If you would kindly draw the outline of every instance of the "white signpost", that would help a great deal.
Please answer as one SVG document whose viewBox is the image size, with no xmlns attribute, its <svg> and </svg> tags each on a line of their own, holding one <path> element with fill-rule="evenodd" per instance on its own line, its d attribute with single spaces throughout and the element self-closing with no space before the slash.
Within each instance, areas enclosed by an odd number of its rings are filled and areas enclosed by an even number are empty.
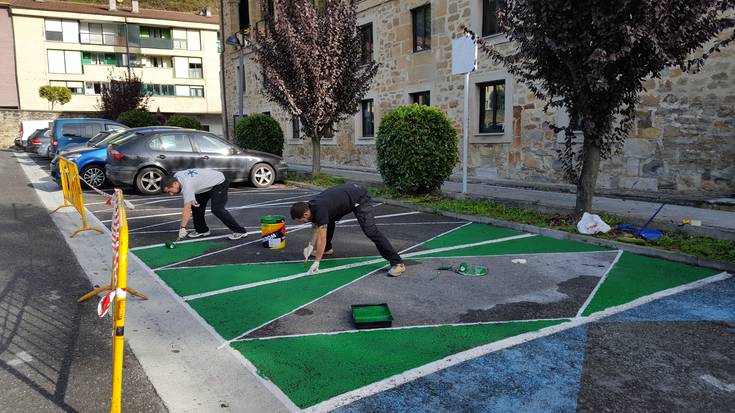
<svg viewBox="0 0 735 413">
<path fill-rule="evenodd" d="M 452 40 L 452 75 L 465 74 L 464 91 L 463 135 L 463 165 L 462 192 L 467 193 L 468 143 L 468 121 L 469 91 L 470 83 L 469 81 L 470 73 L 476 70 L 478 50 L 476 42 L 468 35 Z"/>
</svg>

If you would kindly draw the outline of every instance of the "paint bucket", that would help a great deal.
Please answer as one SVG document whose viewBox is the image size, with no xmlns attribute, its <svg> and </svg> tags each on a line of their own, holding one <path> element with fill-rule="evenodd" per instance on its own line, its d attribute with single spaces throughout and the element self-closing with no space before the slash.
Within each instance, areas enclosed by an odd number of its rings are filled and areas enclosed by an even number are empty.
<svg viewBox="0 0 735 413">
<path fill-rule="evenodd" d="M 261 218 L 261 237 L 263 247 L 273 249 L 281 249 L 285 247 L 285 236 L 286 232 L 285 221 L 285 217 L 277 215 L 269 215 Z"/>
</svg>

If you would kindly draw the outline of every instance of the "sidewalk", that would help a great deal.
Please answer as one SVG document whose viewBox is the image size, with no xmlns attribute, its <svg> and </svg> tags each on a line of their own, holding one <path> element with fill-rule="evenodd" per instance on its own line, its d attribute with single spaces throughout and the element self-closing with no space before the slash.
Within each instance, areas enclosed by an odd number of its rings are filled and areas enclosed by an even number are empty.
<svg viewBox="0 0 735 413">
<path fill-rule="evenodd" d="M 720 239 L 735 240 L 735 212 L 678 205 L 666 205 L 650 226 L 661 230 L 682 230 L 694 235 L 700 235 Z M 478 183 L 468 183 L 468 197 L 489 199 L 514 206 L 533 209 L 543 212 L 564 213 L 572 212 L 575 204 L 575 194 L 509 187 Z M 626 218 L 632 224 L 643 225 L 659 207 L 660 203 L 596 196 L 593 205 L 593 212 L 598 213 L 603 212 Z M 383 181 L 378 173 L 326 167 L 321 167 L 322 172 L 331 175 L 341 176 L 351 181 L 377 185 Z M 443 191 L 451 196 L 461 197 L 462 182 L 446 181 L 442 187 Z M 312 170 L 310 165 L 289 164 L 289 169 L 301 173 L 308 173 Z M 703 221 L 701 227 L 687 225 L 682 227 L 676 225 L 684 219 L 694 219 Z"/>
<path fill-rule="evenodd" d="M 97 299 L 78 304 L 76 299 L 93 288 L 64 239 L 69 235 L 60 233 L 10 151 L 2 150 L 0 154 L 0 193 L 4 194 L 0 203 L 0 224 L 3 230 L 0 240 L 0 330 L 2 334 L 0 345 L 0 386 L 3 390 L 1 411 L 49 411 L 92 412 L 107 411 L 110 399 L 111 326 L 109 318 L 99 319 L 96 314 Z M 167 410 L 136 358 L 126 345 L 123 411 L 163 412 Z"/>
</svg>

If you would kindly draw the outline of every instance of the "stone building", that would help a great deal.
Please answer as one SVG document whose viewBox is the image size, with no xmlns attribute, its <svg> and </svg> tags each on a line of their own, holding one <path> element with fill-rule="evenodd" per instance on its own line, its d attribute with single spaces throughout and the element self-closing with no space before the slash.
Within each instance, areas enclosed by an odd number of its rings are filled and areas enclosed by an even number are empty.
<svg viewBox="0 0 735 413">
<path fill-rule="evenodd" d="M 374 139 L 382 115 L 396 106 L 412 103 L 430 104 L 443 110 L 454 121 L 461 136 L 463 104 L 463 76 L 451 75 L 451 40 L 461 34 L 461 26 L 467 26 L 501 48 L 510 47 L 505 38 L 496 33 L 493 0 L 364 0 L 359 2 L 358 20 L 380 69 L 358 113 L 338 126 L 334 138 L 322 142 L 322 165 L 361 170 L 376 170 Z M 638 110 L 636 123 L 620 155 L 602 164 L 597 188 L 613 192 L 661 192 L 691 195 L 731 194 L 735 190 L 735 48 L 731 46 L 712 56 L 699 74 L 687 74 L 678 69 L 665 70 L 660 79 L 647 80 Z M 564 183 L 556 153 L 563 140 L 549 129 L 549 121 L 564 125 L 566 113 L 545 113 L 541 102 L 501 67 L 480 54 L 478 70 L 471 75 L 469 123 L 469 172 L 474 179 L 544 186 Z M 290 164 L 311 164 L 311 143 L 298 139 L 297 124 L 290 115 L 263 97 L 256 75 L 259 66 L 246 56 L 245 73 L 244 114 L 266 112 L 278 120 L 286 135 L 284 154 Z M 260 19 L 260 0 L 242 1 L 225 0 L 222 15 L 224 37 L 229 36 L 250 25 L 257 28 Z M 238 48 L 227 45 L 224 54 L 224 121 L 231 137 L 234 119 L 238 112 Z"/>
<path fill-rule="evenodd" d="M 129 70 L 140 77 L 149 96 L 148 110 L 166 115 L 181 114 L 196 118 L 213 132 L 222 134 L 219 21 L 218 16 L 138 8 L 138 1 L 119 2 L 111 0 L 106 4 L 89 4 L 53 1 L 14 0 L 0 4 L 0 54 L 0 143 L 10 143 L 17 134 L 19 120 L 54 119 L 59 116 L 97 116 L 99 96 L 111 73 L 119 76 Z M 71 89 L 73 96 L 69 103 L 51 109 L 49 102 L 39 97 L 38 88 L 43 85 L 62 86 Z"/>
</svg>

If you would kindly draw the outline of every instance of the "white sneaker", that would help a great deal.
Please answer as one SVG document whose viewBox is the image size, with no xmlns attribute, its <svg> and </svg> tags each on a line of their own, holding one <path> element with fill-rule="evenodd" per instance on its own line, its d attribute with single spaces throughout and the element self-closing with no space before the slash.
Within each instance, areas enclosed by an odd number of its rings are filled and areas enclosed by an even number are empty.
<svg viewBox="0 0 735 413">
<path fill-rule="evenodd" d="M 243 233 L 233 233 L 228 236 L 228 239 L 233 240 L 237 240 L 247 236 L 247 232 Z"/>
<path fill-rule="evenodd" d="M 194 232 L 190 232 L 188 235 L 189 238 L 194 238 L 210 236 L 211 235 L 211 231 L 207 231 L 203 233 L 200 233 L 196 231 L 192 231 Z"/>
<path fill-rule="evenodd" d="M 401 263 L 400 263 L 393 266 L 389 269 L 388 274 L 393 277 L 397 277 L 401 275 L 406 269 L 405 264 Z"/>
</svg>

